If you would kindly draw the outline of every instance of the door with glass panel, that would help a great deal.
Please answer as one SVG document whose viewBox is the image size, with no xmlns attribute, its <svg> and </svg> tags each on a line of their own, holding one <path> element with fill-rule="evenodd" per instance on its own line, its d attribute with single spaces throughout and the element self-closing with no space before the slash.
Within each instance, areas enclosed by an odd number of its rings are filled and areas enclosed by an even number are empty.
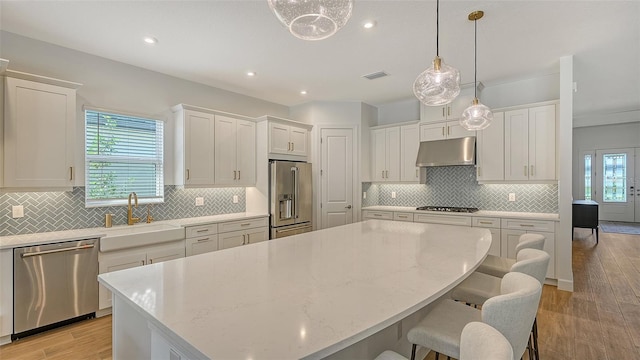
<svg viewBox="0 0 640 360">
<path fill-rule="evenodd" d="M 627 149 L 596 150 L 597 165 L 595 177 L 596 179 L 596 191 L 595 189 L 596 200 L 599 204 L 599 220 L 631 222 L 635 221 L 635 197 L 634 185 L 635 149 L 629 148 Z"/>
<path fill-rule="evenodd" d="M 635 222 L 640 222 L 640 148 L 635 148 L 635 175 L 634 180 L 635 178 L 634 191 L 630 192 L 630 196 L 633 195 L 635 204 Z"/>
</svg>

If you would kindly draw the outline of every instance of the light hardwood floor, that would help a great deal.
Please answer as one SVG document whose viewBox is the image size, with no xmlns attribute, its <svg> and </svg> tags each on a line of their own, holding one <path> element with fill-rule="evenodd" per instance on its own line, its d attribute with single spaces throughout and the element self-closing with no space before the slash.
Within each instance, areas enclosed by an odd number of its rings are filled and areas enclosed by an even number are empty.
<svg viewBox="0 0 640 360">
<path fill-rule="evenodd" d="M 600 244 L 596 246 L 594 237 L 588 229 L 576 229 L 573 245 L 574 293 L 562 292 L 551 286 L 544 286 L 543 293 L 538 313 L 541 359 L 546 360 L 611 360 L 640 359 L 640 235 L 600 233 Z M 111 359 L 111 317 L 109 316 L 68 326 L 31 337 L 0 347 L 0 359 Z M 427 359 L 434 359 L 434 354 L 430 353 Z"/>
</svg>

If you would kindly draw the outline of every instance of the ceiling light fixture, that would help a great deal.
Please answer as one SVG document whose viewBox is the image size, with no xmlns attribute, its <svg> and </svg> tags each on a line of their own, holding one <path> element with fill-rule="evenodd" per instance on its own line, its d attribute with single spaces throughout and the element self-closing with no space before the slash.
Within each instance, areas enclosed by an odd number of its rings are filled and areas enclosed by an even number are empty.
<svg viewBox="0 0 640 360">
<path fill-rule="evenodd" d="M 437 106 L 447 104 L 451 102 L 457 97 L 460 92 L 460 74 L 457 69 L 447 65 L 444 62 L 439 56 L 439 0 L 438 0 L 436 12 L 437 17 L 436 26 L 437 24 L 436 39 L 436 56 L 433 62 L 433 66 L 429 68 L 420 74 L 415 81 L 413 87 L 415 96 L 424 104 L 428 106 Z"/>
<path fill-rule="evenodd" d="M 254 77 L 256 74 L 256 72 L 250 71 L 249 71 L 245 74 L 250 77 Z"/>
<path fill-rule="evenodd" d="M 363 25 L 364 28 L 366 29 L 370 29 L 376 26 L 376 21 L 370 20 L 372 21 L 366 21 Z"/>
<path fill-rule="evenodd" d="M 157 39 L 153 37 L 148 36 L 143 38 L 144 42 L 151 45 L 158 43 L 158 41 Z"/>
<path fill-rule="evenodd" d="M 292 35 L 304 40 L 320 40 L 328 38 L 334 34 L 347 23 L 352 13 L 354 0 L 267 0 L 269 6 L 281 23 L 288 28 Z"/>
<path fill-rule="evenodd" d="M 471 131 L 478 130 L 482 130 L 488 127 L 493 119 L 493 114 L 489 107 L 479 102 L 477 95 L 477 20 L 481 19 L 484 15 L 483 11 L 475 11 L 469 14 L 468 19 L 474 22 L 474 98 L 471 106 L 470 106 L 463 111 L 462 116 L 459 121 L 460 125 L 464 128 Z"/>
<path fill-rule="evenodd" d="M 305 90 L 303 90 L 301 91 L 300 92 L 301 95 L 306 95 L 307 93 L 307 91 Z"/>
</svg>

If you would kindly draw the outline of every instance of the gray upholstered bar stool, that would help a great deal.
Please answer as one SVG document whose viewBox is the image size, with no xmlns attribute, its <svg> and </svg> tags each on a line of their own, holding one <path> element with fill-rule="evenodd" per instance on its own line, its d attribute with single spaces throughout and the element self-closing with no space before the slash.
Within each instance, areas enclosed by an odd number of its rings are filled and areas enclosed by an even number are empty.
<svg viewBox="0 0 640 360">
<path fill-rule="evenodd" d="M 417 345 L 427 348 L 437 352 L 436 359 L 440 353 L 455 358 L 460 358 L 460 341 L 463 328 L 469 323 L 481 321 L 495 328 L 508 340 L 512 347 L 514 360 L 520 359 L 526 348 L 534 319 L 536 315 L 541 293 L 541 286 L 538 280 L 528 275 L 521 273 L 513 272 L 505 275 L 501 281 L 500 294 L 486 301 L 481 310 L 463 304 L 449 299 L 444 300 L 439 303 L 414 327 L 407 334 L 408 340 L 413 344 L 412 351 L 412 360 L 414 360 Z"/>
<path fill-rule="evenodd" d="M 484 304 L 488 299 L 500 294 L 501 278 L 477 272 L 474 272 L 451 292 L 451 299 L 471 304 L 480 305 Z M 530 249 L 522 249 L 517 255 L 517 260 L 511 268 L 511 272 L 520 272 L 534 277 L 543 286 L 551 256 L 542 250 Z M 533 337 L 533 350 L 535 353 L 535 359 L 539 358 L 537 325 L 537 321 L 534 319 L 532 331 Z"/>
<path fill-rule="evenodd" d="M 499 331 L 487 324 L 480 322 L 470 322 L 463 328 L 460 341 L 460 360 L 513 360 L 513 350 L 509 342 Z M 408 360 L 403 356 L 392 351 L 385 351 L 374 360 Z"/>
<path fill-rule="evenodd" d="M 510 271 L 511 267 L 515 262 L 517 260 L 493 255 L 488 255 L 476 271 L 478 272 L 500 277 L 500 278 Z M 525 233 L 519 237 L 518 243 L 516 246 L 516 255 L 523 249 L 528 248 L 532 249 L 543 250 L 544 244 L 546 239 L 544 235 L 532 233 Z"/>
</svg>

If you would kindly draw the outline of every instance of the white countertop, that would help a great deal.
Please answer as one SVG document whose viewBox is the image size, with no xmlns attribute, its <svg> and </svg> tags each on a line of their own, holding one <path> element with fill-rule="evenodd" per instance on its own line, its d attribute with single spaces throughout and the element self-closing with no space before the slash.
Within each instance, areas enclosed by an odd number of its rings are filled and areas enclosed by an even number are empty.
<svg viewBox="0 0 640 360">
<path fill-rule="evenodd" d="M 472 213 L 441 212 L 437 211 L 430 211 L 418 210 L 414 207 L 388 206 L 371 206 L 367 207 L 363 207 L 362 210 L 386 211 L 419 213 L 423 214 L 448 215 L 482 217 L 513 218 L 521 219 L 542 220 L 559 221 L 559 215 L 555 213 L 542 213 L 520 212 L 491 211 L 487 210 L 482 210 Z"/>
<path fill-rule="evenodd" d="M 109 228 L 100 227 L 96 228 L 77 229 L 60 231 L 6 236 L 0 236 L 0 249 L 13 248 L 18 247 L 60 242 L 103 237 L 108 235 L 110 231 L 118 230 L 128 227 L 128 225 L 119 225 Z M 267 217 L 269 214 L 245 212 L 246 213 L 237 213 L 188 218 L 157 221 L 152 222 L 151 224 L 167 224 L 184 227 L 188 226 L 208 224 L 237 220 L 243 220 L 252 218 Z M 135 227 L 143 227 L 147 225 L 146 223 L 139 223 L 132 226 Z"/>
<path fill-rule="evenodd" d="M 99 275 L 99 281 L 125 302 L 137 308 L 148 321 L 183 344 L 190 344 L 193 353 L 216 359 L 281 359 L 322 358 L 365 338 L 411 314 L 440 297 L 470 274 L 486 256 L 491 242 L 490 232 L 486 229 L 417 223 L 370 220 L 347 225 L 161 263 Z"/>
</svg>

